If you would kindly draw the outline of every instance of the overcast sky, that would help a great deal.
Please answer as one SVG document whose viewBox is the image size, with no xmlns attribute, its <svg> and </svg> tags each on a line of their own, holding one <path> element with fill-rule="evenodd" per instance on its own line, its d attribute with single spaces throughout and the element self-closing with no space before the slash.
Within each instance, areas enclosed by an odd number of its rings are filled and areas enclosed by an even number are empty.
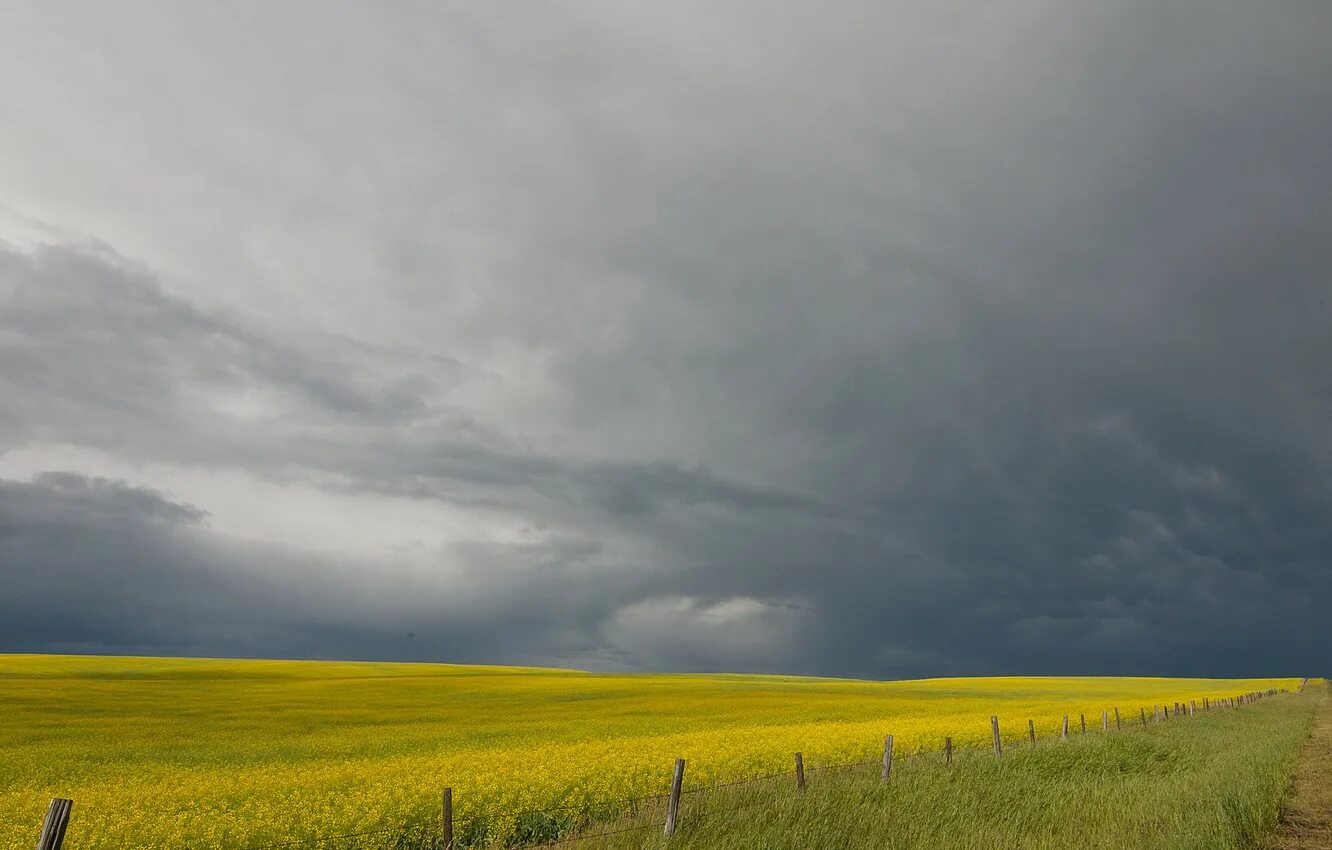
<svg viewBox="0 0 1332 850">
<path fill-rule="evenodd" d="M 764 671 L 878 677 L 1012 673 L 1298 675 L 1326 672 L 1332 575 L 1332 8 L 1325 0 L 890 2 L 193 3 L 9 1 L 0 12 L 0 650 L 401 659 L 563 665 L 597 669 Z"/>
</svg>

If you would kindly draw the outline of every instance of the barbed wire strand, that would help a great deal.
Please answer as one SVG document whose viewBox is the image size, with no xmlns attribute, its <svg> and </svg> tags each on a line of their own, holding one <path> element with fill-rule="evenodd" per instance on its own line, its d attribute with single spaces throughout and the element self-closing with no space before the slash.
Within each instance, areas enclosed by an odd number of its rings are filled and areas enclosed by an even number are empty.
<svg viewBox="0 0 1332 850">
<path fill-rule="evenodd" d="M 393 832 L 399 832 L 410 831 L 414 826 L 396 826 L 353 833 L 334 834 L 261 845 L 248 846 L 243 850 L 273 850 L 273 848 L 282 848 L 303 846 L 328 841 L 382 834 Z M 416 828 L 421 828 L 421 825 L 415 825 Z"/>
</svg>

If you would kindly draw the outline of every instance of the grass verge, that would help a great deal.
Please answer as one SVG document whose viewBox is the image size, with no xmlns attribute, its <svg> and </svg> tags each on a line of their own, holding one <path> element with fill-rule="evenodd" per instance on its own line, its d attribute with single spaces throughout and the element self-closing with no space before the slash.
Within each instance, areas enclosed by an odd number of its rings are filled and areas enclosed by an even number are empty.
<svg viewBox="0 0 1332 850">
<path fill-rule="evenodd" d="M 1119 732 L 1076 735 L 1068 742 L 1042 741 L 1038 747 L 1006 751 L 1002 760 L 980 750 L 958 754 L 948 767 L 935 755 L 898 759 L 890 784 L 881 784 L 871 768 L 857 774 L 811 773 L 806 791 L 796 791 L 788 778 L 685 797 L 676 836 L 668 841 L 644 824 L 624 823 L 610 827 L 645 826 L 632 832 L 581 841 L 574 846 L 601 848 L 669 847 L 673 850 L 724 848 L 1024 848 L 1039 849 L 1165 847 L 1216 850 L 1256 847 L 1272 830 L 1300 746 L 1306 739 L 1313 711 L 1324 688 L 1320 685 L 1304 695 L 1282 695 L 1236 709 L 1221 709 Z"/>
</svg>

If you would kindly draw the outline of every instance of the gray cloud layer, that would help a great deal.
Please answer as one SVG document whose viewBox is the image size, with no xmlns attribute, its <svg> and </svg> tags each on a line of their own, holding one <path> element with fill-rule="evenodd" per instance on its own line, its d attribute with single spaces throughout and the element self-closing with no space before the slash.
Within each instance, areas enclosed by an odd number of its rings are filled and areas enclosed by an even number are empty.
<svg viewBox="0 0 1332 850">
<path fill-rule="evenodd" d="M 1013 4 L 867 4 L 836 17 L 795 6 L 634 10 L 611 4 L 544 7 L 518 19 L 465 7 L 421 7 L 399 19 L 352 7 L 299 19 L 202 20 L 170 6 L 147 33 L 122 22 L 27 17 L 31 32 L 61 31 L 86 59 L 1 100 L 12 211 L 40 236 L 0 244 L 0 453 L 22 469 L 0 485 L 0 648 L 427 658 L 661 668 L 752 669 L 877 676 L 1007 672 L 1306 673 L 1325 658 L 1332 549 L 1332 247 L 1332 15 L 1323 3 Z M 380 511 L 383 545 L 348 547 L 232 518 L 221 491 L 238 479 L 255 494 L 325 499 L 308 524 L 330 531 Z M 397 545 L 390 519 L 419 509 L 451 531 Z M 142 116 L 132 125 L 107 107 L 101 66 L 116 68 Z M 68 139 L 61 163 L 45 158 L 51 138 Z"/>
</svg>

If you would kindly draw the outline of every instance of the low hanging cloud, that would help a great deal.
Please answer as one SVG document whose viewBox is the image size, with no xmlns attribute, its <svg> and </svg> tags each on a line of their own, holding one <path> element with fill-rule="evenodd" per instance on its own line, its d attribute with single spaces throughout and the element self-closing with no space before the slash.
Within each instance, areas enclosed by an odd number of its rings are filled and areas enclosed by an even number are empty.
<svg viewBox="0 0 1332 850">
<path fill-rule="evenodd" d="M 25 116 L 22 132 L 0 134 L 0 187 L 0 600 L 0 649 L 408 658 L 640 669 L 757 670 L 874 677 L 988 673 L 1307 674 L 1326 656 L 1321 615 L 1332 601 L 1332 283 L 1331 57 L 1320 37 L 1332 20 L 1320 5 L 1020 3 L 853 4 L 836 14 L 786 6 L 550 7 L 515 19 L 500 10 L 424 6 L 391 20 L 271 9 L 245 25 L 165 5 L 176 39 L 137 51 L 134 18 L 33 18 L 0 38 L 0 59 L 51 70 L 0 100 L 0 114 Z M 87 65 L 29 53 L 57 25 L 59 46 L 116 66 L 116 92 Z M 133 123 L 109 102 L 136 91 Z M 347 46 L 331 63 L 313 44 Z M 47 139 L 65 139 L 57 168 Z"/>
</svg>

